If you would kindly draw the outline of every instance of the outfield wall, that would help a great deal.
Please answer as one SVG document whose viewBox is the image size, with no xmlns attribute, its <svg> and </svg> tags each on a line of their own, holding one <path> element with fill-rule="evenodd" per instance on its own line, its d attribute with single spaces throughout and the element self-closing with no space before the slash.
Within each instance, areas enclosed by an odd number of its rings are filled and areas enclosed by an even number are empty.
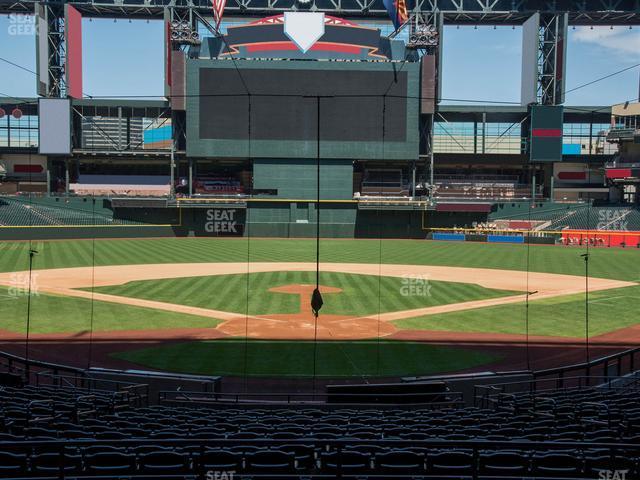
<svg viewBox="0 0 640 480">
<path fill-rule="evenodd" d="M 43 199 L 28 205 L 27 216 L 18 225 L 0 225 L 0 240 L 99 238 L 179 237 L 238 237 L 313 238 L 317 233 L 318 212 L 316 203 L 308 200 L 294 201 L 255 201 L 244 204 L 214 203 L 209 206 L 186 206 L 163 208 L 112 208 L 107 199 L 96 199 L 95 205 L 89 200 L 74 198 L 68 201 L 64 199 Z M 486 220 L 486 214 L 397 209 L 402 207 L 385 206 L 362 209 L 353 201 L 322 202 L 319 213 L 320 226 L 319 233 L 322 238 L 394 238 L 425 239 L 430 228 L 448 228 L 459 227 Z M 37 224 L 43 215 L 56 222 L 57 226 Z M 59 219 L 51 218 L 57 211 L 52 205 L 60 209 Z M 44 208 L 41 214 L 37 208 Z"/>
</svg>

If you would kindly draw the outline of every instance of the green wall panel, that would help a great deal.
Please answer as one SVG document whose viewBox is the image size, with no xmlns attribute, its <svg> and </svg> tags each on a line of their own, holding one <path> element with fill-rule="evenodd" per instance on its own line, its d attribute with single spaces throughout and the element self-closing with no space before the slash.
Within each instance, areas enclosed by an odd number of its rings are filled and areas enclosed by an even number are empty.
<svg viewBox="0 0 640 480">
<path fill-rule="evenodd" d="M 277 190 L 276 198 L 301 199 L 307 199 L 311 200 L 317 198 L 317 164 L 315 159 L 298 159 L 294 160 L 280 159 L 256 159 L 254 163 L 253 178 L 253 190 Z M 327 160 L 323 159 L 320 163 L 320 198 L 326 200 L 346 200 L 352 198 L 353 190 L 353 169 L 351 160 Z"/>
</svg>

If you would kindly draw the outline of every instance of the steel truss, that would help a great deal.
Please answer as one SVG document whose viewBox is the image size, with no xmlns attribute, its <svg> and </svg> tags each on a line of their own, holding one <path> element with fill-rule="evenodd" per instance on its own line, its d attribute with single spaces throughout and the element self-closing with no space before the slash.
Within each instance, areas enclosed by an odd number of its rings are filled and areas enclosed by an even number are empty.
<svg viewBox="0 0 640 480">
<path fill-rule="evenodd" d="M 539 30 L 538 63 L 538 90 L 537 95 L 538 103 L 545 105 L 557 105 L 564 102 L 564 73 L 562 69 L 564 65 L 563 57 L 566 51 L 566 40 L 567 14 L 562 14 L 541 16 Z"/>
<path fill-rule="evenodd" d="M 532 13 L 539 12 L 542 16 L 568 12 L 570 25 L 640 25 L 640 0 L 417 0 L 413 11 L 417 13 L 439 12 L 443 14 L 444 24 L 515 25 L 523 23 Z M 85 16 L 116 18 L 121 17 L 147 19 L 162 19 L 165 8 L 194 10 L 201 15 L 211 15 L 211 0 L 88 0 L 84 1 L 52 0 L 47 4 L 62 6 L 66 3 L 71 3 Z M 388 18 L 381 0 L 315 0 L 312 9 L 340 16 Z M 298 9 L 296 0 L 230 0 L 225 10 L 226 14 L 255 16 L 270 15 Z M 0 0 L 0 13 L 33 13 L 35 0 Z"/>
</svg>

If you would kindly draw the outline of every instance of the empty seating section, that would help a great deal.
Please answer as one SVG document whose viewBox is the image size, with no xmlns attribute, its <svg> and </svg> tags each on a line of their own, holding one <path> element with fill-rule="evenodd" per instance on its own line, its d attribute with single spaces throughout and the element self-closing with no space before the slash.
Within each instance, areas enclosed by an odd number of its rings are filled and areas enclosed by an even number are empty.
<svg viewBox="0 0 640 480">
<path fill-rule="evenodd" d="M 398 169 L 370 169 L 365 171 L 363 177 L 360 188 L 360 196 L 369 197 L 367 196 L 377 197 L 402 197 L 410 195 L 410 186 L 408 180 L 404 178 L 402 170 Z"/>
<path fill-rule="evenodd" d="M 211 195 L 238 195 L 244 193 L 244 188 L 239 180 L 232 177 L 220 176 L 213 176 L 209 177 L 197 177 L 194 181 L 193 189 L 196 194 Z"/>
<path fill-rule="evenodd" d="M 494 396 L 492 408 L 461 407 L 440 409 L 412 407 L 378 408 L 306 405 L 229 406 L 163 405 L 136 408 L 107 394 L 90 394 L 77 390 L 25 387 L 0 390 L 0 478 L 26 478 L 48 476 L 62 478 L 141 476 L 170 475 L 174 478 L 205 478 L 204 472 L 233 472 L 241 478 L 266 475 L 270 478 L 333 478 L 337 475 L 396 479 L 429 477 L 482 478 L 599 478 L 599 471 L 625 469 L 632 479 L 637 472 L 640 455 L 640 397 L 636 388 L 569 390 L 551 393 Z"/>
<path fill-rule="evenodd" d="M 484 176 L 462 175 L 451 175 L 449 176 L 436 176 L 434 180 L 436 185 L 435 196 L 441 198 L 487 199 L 495 199 L 497 200 L 530 198 L 532 192 L 531 187 L 525 184 L 521 184 L 517 176 Z"/>
<path fill-rule="evenodd" d="M 535 208 L 520 214 L 504 217 L 493 215 L 490 219 L 494 221 L 503 220 L 523 220 L 536 222 L 535 230 L 560 231 L 564 229 L 615 231 L 640 231 L 640 210 L 632 207 L 618 207 L 614 206 L 596 207 L 585 204 L 580 205 L 562 206 L 555 209 L 545 209 L 538 212 Z"/>
<path fill-rule="evenodd" d="M 0 226 L 54 226 L 77 225 L 104 225 L 127 224 L 135 225 L 141 223 L 132 221 L 114 218 L 103 213 L 92 213 L 92 211 L 69 208 L 38 204 L 27 197 L 0 197 Z"/>
<path fill-rule="evenodd" d="M 169 176 L 155 175 L 81 175 L 77 183 L 71 183 L 69 186 L 70 191 L 78 195 L 109 196 L 141 196 L 145 197 L 154 196 L 168 196 L 171 192 L 171 181 Z"/>
</svg>

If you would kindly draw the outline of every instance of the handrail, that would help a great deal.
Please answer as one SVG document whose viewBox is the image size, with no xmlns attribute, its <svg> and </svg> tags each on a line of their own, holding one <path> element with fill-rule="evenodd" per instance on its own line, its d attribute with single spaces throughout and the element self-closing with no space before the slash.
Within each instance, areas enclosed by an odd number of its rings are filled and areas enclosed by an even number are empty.
<svg viewBox="0 0 640 480">
<path fill-rule="evenodd" d="M 628 367 L 625 373 L 631 373 L 635 371 L 636 362 L 634 357 L 640 353 L 640 347 L 636 347 L 586 362 L 540 370 L 527 372 L 532 377 L 531 379 L 517 382 L 503 382 L 490 385 L 478 385 L 474 386 L 474 404 L 487 406 L 490 401 L 488 389 L 499 385 L 503 388 L 509 385 L 518 384 L 525 384 L 529 385 L 529 389 L 532 393 L 536 391 L 538 383 L 543 382 L 556 381 L 556 389 L 563 389 L 568 380 L 585 379 L 585 386 L 590 386 L 591 380 L 604 379 L 606 383 L 613 379 L 623 378 L 623 360 L 628 359 Z M 585 371 L 586 375 L 566 377 L 567 373 L 581 371 Z M 600 376 L 591 374 L 592 371 L 602 366 L 604 375 Z M 616 368 L 616 375 L 609 375 L 608 372 L 609 367 L 615 364 Z"/>
<path fill-rule="evenodd" d="M 557 367 L 535 371 L 531 372 L 535 377 L 551 375 L 558 373 L 563 373 L 574 370 L 589 369 L 593 368 L 601 364 L 604 364 L 608 366 L 608 363 L 613 360 L 618 360 L 627 356 L 629 356 L 632 361 L 630 370 L 634 371 L 633 367 L 634 363 L 633 358 L 635 354 L 640 353 L 640 347 L 637 347 L 596 359 L 589 362 L 584 362 L 566 366 Z"/>
<path fill-rule="evenodd" d="M 542 395 L 560 390 L 566 391 L 579 390 L 585 388 L 605 388 L 609 390 L 628 390 L 631 388 L 638 388 L 637 384 L 631 387 L 627 384 L 619 386 L 612 385 L 612 382 L 619 380 L 632 380 L 628 377 L 622 376 L 618 377 L 610 376 L 585 376 L 563 377 L 563 384 L 558 387 L 556 378 L 535 378 L 513 382 L 502 382 L 486 385 L 478 385 L 474 386 L 474 405 L 484 408 L 488 407 L 491 402 L 495 403 L 495 398 L 501 395 L 505 396 L 508 395 L 513 397 L 519 394 L 528 393 L 532 395 Z M 537 383 L 556 382 L 556 388 L 539 389 Z M 507 387 L 524 386 L 529 388 L 521 388 L 516 391 L 507 392 Z M 566 382 L 577 381 L 575 386 L 565 386 Z M 638 379 L 635 379 L 629 383 L 632 385 L 638 383 Z M 584 379 L 588 380 L 583 383 Z M 597 383 L 598 379 L 601 383 Z"/>
<path fill-rule="evenodd" d="M 436 400 L 442 397 L 443 401 L 429 401 L 410 403 L 402 403 L 402 406 L 416 405 L 433 407 L 451 405 L 463 405 L 464 393 L 450 391 L 438 392 L 394 393 L 390 394 L 386 393 L 329 393 L 325 392 L 317 393 L 310 392 L 306 393 L 249 393 L 178 391 L 171 391 L 163 390 L 158 393 L 159 404 L 174 403 L 186 404 L 191 403 L 202 405 L 207 403 L 216 404 L 225 403 L 242 404 L 255 403 L 264 404 L 275 403 L 282 404 L 311 405 L 315 406 L 328 405 L 335 407 L 342 405 L 347 405 L 355 407 L 359 405 L 375 405 L 380 408 L 390 404 L 370 402 L 342 403 L 328 403 L 324 401 L 316 401 L 317 398 L 334 399 L 359 397 L 382 398 L 410 398 L 415 397 L 419 398 L 432 397 Z M 280 399 L 275 402 L 269 402 L 268 398 Z M 305 401 L 304 398 L 311 399 Z"/>
<path fill-rule="evenodd" d="M 82 439 L 6 441 L 0 441 L 0 447 L 3 451 L 47 447 L 91 447 L 116 443 L 120 446 L 183 446 L 187 445 L 244 446 L 248 444 L 263 446 L 284 444 L 291 445 L 307 445 L 311 443 L 323 444 L 329 446 L 350 445 L 356 442 L 360 445 L 400 446 L 438 448 L 449 448 L 453 447 L 483 450 L 489 450 L 493 447 L 502 447 L 527 450 L 539 450 L 594 449 L 598 448 L 622 450 L 629 449 L 637 450 L 639 445 L 631 443 L 619 443 L 574 441 L 552 441 L 494 440 L 480 439 L 458 440 L 430 439 L 423 440 L 409 439 L 381 439 L 377 440 L 345 438 L 341 439 L 333 439 L 315 438 L 310 435 L 304 438 L 279 439 L 259 438 L 254 439 L 202 438 L 195 439 L 185 438 L 164 439 L 158 438 L 131 438 L 114 440 Z"/>
</svg>

